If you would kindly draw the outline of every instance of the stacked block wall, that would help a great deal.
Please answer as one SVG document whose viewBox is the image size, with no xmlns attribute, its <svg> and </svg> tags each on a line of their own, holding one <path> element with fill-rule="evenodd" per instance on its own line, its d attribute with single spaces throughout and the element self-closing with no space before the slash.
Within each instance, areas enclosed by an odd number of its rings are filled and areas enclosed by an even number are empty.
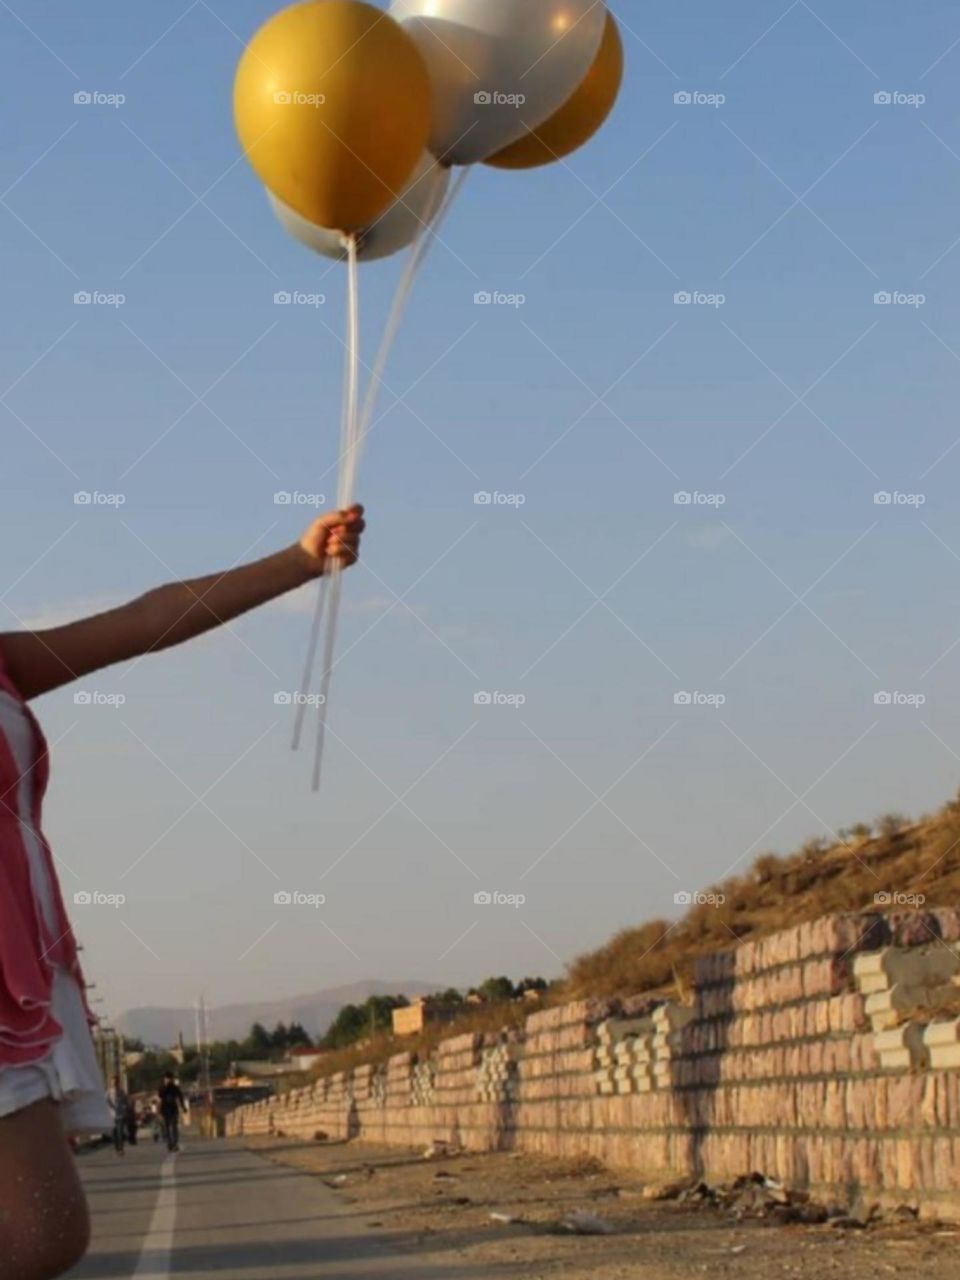
<svg viewBox="0 0 960 1280">
<path fill-rule="evenodd" d="M 241 1108 L 228 1121 L 233 1134 L 281 1133 L 310 1139 L 316 1134 L 410 1147 L 449 1143 L 471 1150 L 518 1150 L 560 1157 L 588 1157 L 655 1177 L 692 1175 L 716 1182 L 755 1170 L 828 1197 L 912 1204 L 960 1218 L 960 1019 L 935 1012 L 960 972 L 960 910 L 946 909 L 898 916 L 850 915 L 828 917 L 700 959 L 688 1005 L 647 997 L 616 1001 L 584 1000 L 532 1014 L 521 1031 L 448 1038 L 423 1062 L 404 1052 L 380 1067 L 363 1067 L 277 1099 Z"/>
</svg>

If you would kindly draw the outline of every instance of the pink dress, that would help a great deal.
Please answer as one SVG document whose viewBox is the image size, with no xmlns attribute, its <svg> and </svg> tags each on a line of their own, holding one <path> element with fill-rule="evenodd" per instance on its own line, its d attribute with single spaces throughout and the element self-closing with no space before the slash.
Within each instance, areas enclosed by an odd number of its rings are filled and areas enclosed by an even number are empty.
<svg viewBox="0 0 960 1280">
<path fill-rule="evenodd" d="M 41 830 L 41 808 L 50 769 L 47 747 L 38 723 L 4 669 L 0 653 L 0 1117 L 50 1097 L 63 1105 L 65 1123 L 70 1132 L 109 1130 L 112 1124 L 94 1048 L 75 938 L 65 910 L 51 854 Z"/>
</svg>

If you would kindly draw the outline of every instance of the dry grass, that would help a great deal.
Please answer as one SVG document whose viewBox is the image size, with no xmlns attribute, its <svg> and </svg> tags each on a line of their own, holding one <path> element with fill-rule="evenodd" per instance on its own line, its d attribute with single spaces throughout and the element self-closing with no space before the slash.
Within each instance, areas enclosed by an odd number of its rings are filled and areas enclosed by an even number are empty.
<svg viewBox="0 0 960 1280">
<path fill-rule="evenodd" d="M 877 893 L 923 894 L 929 907 L 960 902 L 960 796 L 935 815 L 912 825 L 898 814 L 885 815 L 870 828 L 861 823 L 844 833 L 840 843 L 830 845 L 820 838 L 807 841 L 796 854 L 785 856 L 762 854 L 748 873 L 706 890 L 724 897 L 722 905 L 695 904 L 678 921 L 654 920 L 620 931 L 604 947 L 575 959 L 566 979 L 552 986 L 543 1003 L 547 1006 L 582 997 L 608 997 L 666 991 L 683 1001 L 689 991 L 695 960 L 701 955 L 730 947 L 741 940 L 772 934 L 790 926 L 837 912 L 884 910 L 874 901 Z M 364 1045 L 330 1054 L 315 1074 L 325 1076 L 366 1063 L 380 1063 L 397 1052 L 411 1051 L 423 1058 L 443 1039 L 468 1032 L 490 1032 L 521 1024 L 532 1010 L 524 1001 L 472 1008 L 450 1023 L 432 1025 L 422 1035 L 400 1038 L 384 1034 Z"/>
<path fill-rule="evenodd" d="M 877 836 L 864 836 L 862 827 L 850 832 L 844 842 L 830 846 L 812 840 L 793 856 L 762 855 L 747 875 L 732 879 L 711 890 L 726 896 L 722 906 L 696 905 L 674 924 L 656 921 L 622 931 L 603 947 L 575 960 L 562 990 L 565 997 L 588 995 L 606 996 L 668 989 L 689 981 L 695 959 L 702 954 L 728 947 L 740 940 L 767 935 L 795 924 L 838 912 L 897 909 L 875 905 L 877 893 L 924 895 L 927 906 L 955 904 L 960 896 L 960 805 L 952 801 L 938 814 L 912 826 L 895 814 L 879 820 Z"/>
<path fill-rule="evenodd" d="M 393 1055 L 404 1052 L 414 1053 L 419 1058 L 425 1057 L 444 1039 L 467 1033 L 494 1033 L 506 1028 L 521 1026 L 535 1007 L 524 1001 L 516 1001 L 473 1006 L 452 1021 L 431 1023 L 421 1034 L 398 1037 L 384 1032 L 360 1045 L 334 1051 L 326 1055 L 314 1070 L 313 1078 L 325 1077 L 363 1065 L 384 1063 Z"/>
</svg>

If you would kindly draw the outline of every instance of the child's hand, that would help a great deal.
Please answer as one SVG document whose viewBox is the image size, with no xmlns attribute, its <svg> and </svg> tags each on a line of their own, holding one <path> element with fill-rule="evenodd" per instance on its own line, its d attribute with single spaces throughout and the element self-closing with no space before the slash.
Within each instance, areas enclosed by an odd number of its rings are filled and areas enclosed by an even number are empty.
<svg viewBox="0 0 960 1280">
<path fill-rule="evenodd" d="M 300 544 L 310 557 L 318 563 L 318 571 L 328 557 L 339 561 L 341 568 L 347 568 L 358 560 L 360 539 L 365 527 L 362 505 L 357 504 L 345 510 L 330 512 L 315 520 L 301 538 Z"/>
</svg>

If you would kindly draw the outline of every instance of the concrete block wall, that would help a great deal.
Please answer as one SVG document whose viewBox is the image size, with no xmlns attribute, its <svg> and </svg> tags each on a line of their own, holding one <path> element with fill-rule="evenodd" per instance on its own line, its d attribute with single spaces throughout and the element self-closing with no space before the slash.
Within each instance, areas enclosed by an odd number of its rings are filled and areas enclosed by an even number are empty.
<svg viewBox="0 0 960 1280">
<path fill-rule="evenodd" d="M 231 1134 L 282 1132 L 290 1136 L 349 1138 L 414 1148 L 445 1142 L 471 1150 L 518 1150 L 562 1157 L 589 1156 L 655 1177 L 691 1175 L 717 1182 L 755 1169 L 825 1197 L 911 1204 L 960 1219 L 960 1005 L 949 1001 L 960 992 L 960 909 L 922 912 L 830 916 L 699 960 L 688 1005 L 646 996 L 622 1000 L 583 1000 L 533 1013 L 520 1030 L 452 1036 L 419 1062 L 411 1053 L 396 1054 L 385 1065 L 359 1067 L 280 1098 L 240 1109 L 228 1120 Z"/>
</svg>

